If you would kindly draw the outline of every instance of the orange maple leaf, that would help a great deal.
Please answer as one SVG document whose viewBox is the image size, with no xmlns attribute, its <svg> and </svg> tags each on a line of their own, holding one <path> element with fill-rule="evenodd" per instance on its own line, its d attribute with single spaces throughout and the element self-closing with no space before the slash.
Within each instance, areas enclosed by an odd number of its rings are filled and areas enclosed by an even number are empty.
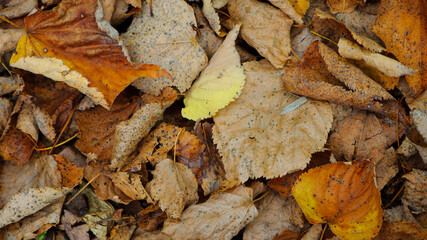
<svg viewBox="0 0 427 240">
<path fill-rule="evenodd" d="M 13 55 L 10 62 L 12 66 L 36 73 L 44 75 L 57 81 L 62 81 L 82 92 L 104 107 L 109 108 L 117 96 L 134 80 L 141 77 L 149 77 L 156 78 L 163 75 L 172 78 L 167 72 L 156 65 L 148 64 L 141 64 L 134 68 L 128 59 L 118 39 L 118 32 L 114 29 L 103 19 L 102 8 L 98 4 L 97 0 L 66 0 L 50 11 L 39 11 L 29 16 L 24 19 L 26 33 L 20 40 L 17 47 L 17 53 Z"/>
</svg>

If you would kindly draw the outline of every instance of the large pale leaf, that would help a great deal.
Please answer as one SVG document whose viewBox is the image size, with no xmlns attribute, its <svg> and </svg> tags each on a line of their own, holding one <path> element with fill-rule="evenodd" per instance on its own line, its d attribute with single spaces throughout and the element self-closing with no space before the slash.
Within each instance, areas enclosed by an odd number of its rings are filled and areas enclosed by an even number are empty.
<svg viewBox="0 0 427 240">
<path fill-rule="evenodd" d="M 191 206 L 184 211 L 180 222 L 176 222 L 172 220 L 167 220 L 164 225 L 162 232 L 168 234 L 173 239 L 184 239 L 193 240 L 202 239 L 211 240 L 221 239 L 225 240 L 230 239 L 238 233 L 245 225 L 253 220 L 258 214 L 257 210 L 252 201 L 252 189 L 246 187 L 240 186 L 228 192 L 220 192 L 210 197 L 206 202 Z"/>
<path fill-rule="evenodd" d="M 266 177 L 271 178 L 284 175 L 289 172 L 305 168 L 310 159 L 311 154 L 322 148 L 325 143 L 332 121 L 332 114 L 329 104 L 315 101 L 309 101 L 298 108 L 283 115 L 279 114 L 283 108 L 290 104 L 297 98 L 287 93 L 283 88 L 281 79 L 285 70 L 278 71 L 265 60 L 258 62 L 251 62 L 243 64 L 246 75 L 246 82 L 240 97 L 218 113 L 214 118 L 215 124 L 213 131 L 214 141 L 218 144 L 218 148 L 222 156 L 227 179 L 233 182 L 244 182 L 250 178 Z"/>
<path fill-rule="evenodd" d="M 195 120 L 208 118 L 216 114 L 218 110 L 224 107 L 239 96 L 243 87 L 245 76 L 240 62 L 240 58 L 235 47 L 235 41 L 239 32 L 240 25 L 236 25 L 228 34 L 226 38 L 220 47 L 211 59 L 208 65 L 187 93 L 184 100 L 185 108 L 182 109 L 182 115 L 188 119 Z"/>
</svg>

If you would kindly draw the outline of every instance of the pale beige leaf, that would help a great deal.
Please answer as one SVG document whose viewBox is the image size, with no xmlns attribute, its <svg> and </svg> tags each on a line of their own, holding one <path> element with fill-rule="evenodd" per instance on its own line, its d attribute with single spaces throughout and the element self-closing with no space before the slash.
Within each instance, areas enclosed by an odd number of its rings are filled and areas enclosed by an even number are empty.
<svg viewBox="0 0 427 240">
<path fill-rule="evenodd" d="M 139 228 L 137 228 L 134 232 L 132 238 L 132 240 L 171 240 L 171 238 L 166 234 L 157 230 L 158 231 L 147 232 Z"/>
<path fill-rule="evenodd" d="M 126 3 L 131 5 L 136 8 L 142 8 L 142 0 L 125 0 Z"/>
<path fill-rule="evenodd" d="M 159 203 L 160 208 L 167 213 L 168 217 L 176 218 L 180 218 L 184 207 L 194 203 L 198 201 L 197 187 L 198 189 L 197 181 L 191 169 L 182 163 L 178 163 L 166 158 L 156 165 L 156 169 L 152 172 L 153 176 L 153 180 L 148 183 L 147 187 L 153 199 L 160 202 Z"/>
<path fill-rule="evenodd" d="M 150 129 L 154 126 L 156 122 L 162 118 L 165 109 L 158 103 L 151 103 L 144 106 L 135 113 L 129 120 L 123 121 L 117 125 L 114 137 L 114 141 L 112 159 L 110 166 L 111 169 L 115 169 L 120 168 L 124 165 L 127 158 L 136 148 L 139 141 L 145 137 L 149 133 Z"/>
<path fill-rule="evenodd" d="M 408 99 L 408 104 L 411 110 L 411 114 L 414 124 L 416 127 L 418 131 L 423 137 L 425 142 L 427 142 L 427 91 L 425 91 L 419 95 L 415 100 L 409 101 Z"/>
<path fill-rule="evenodd" d="M 19 78 L 17 77 L 0 77 L 0 96 L 10 93 L 16 90 L 22 86 L 23 85 Z"/>
<path fill-rule="evenodd" d="M 25 239 L 34 239 L 41 233 L 47 230 L 55 225 L 59 222 L 61 214 L 63 203 L 66 197 L 62 197 L 51 204 L 38 211 L 35 213 L 24 218 L 18 222 L 9 225 L 5 227 L 0 230 L 0 236 L 7 236 L 7 239 L 21 239 L 22 237 Z"/>
<path fill-rule="evenodd" d="M 298 227 L 293 224 L 290 219 L 292 215 L 291 207 L 290 203 L 292 200 L 282 198 L 280 195 L 275 192 L 271 192 L 266 196 L 256 203 L 259 214 L 253 221 L 246 225 L 243 237 L 246 240 L 271 239 L 278 235 L 278 234 L 286 229 L 296 232 L 298 232 Z"/>
<path fill-rule="evenodd" d="M 203 239 L 207 240 L 210 239 L 215 240 L 219 239 L 223 240 L 230 239 L 238 233 L 243 227 L 254 219 L 258 214 L 257 210 L 252 201 L 252 189 L 246 187 L 240 186 L 228 192 L 220 192 L 211 196 L 206 202 L 188 207 L 183 213 L 180 223 L 172 220 L 167 220 L 164 224 L 162 232 L 167 234 L 173 239 L 185 239 L 190 240 Z"/>
<path fill-rule="evenodd" d="M 182 92 L 188 89 L 193 81 L 207 64 L 207 57 L 203 50 L 195 40 L 196 33 L 190 24 L 196 25 L 193 9 L 184 0 L 170 0 L 168 1 L 152 1 L 153 17 L 150 13 L 148 1 L 143 1 L 142 12 L 136 15 L 127 32 L 122 35 L 122 39 L 129 52 L 132 61 L 137 62 L 147 62 L 161 66 L 165 70 L 172 75 L 174 79 L 173 83 L 167 77 L 161 77 L 156 79 L 146 78 L 140 78 L 131 84 L 144 92 L 158 95 L 163 88 L 167 86 L 175 86 Z"/>
<path fill-rule="evenodd" d="M 277 68 L 282 68 L 286 62 L 290 57 L 291 50 L 290 31 L 293 21 L 286 16 L 282 11 L 268 4 L 254 0 L 230 0 L 228 4 L 229 13 L 232 18 L 232 22 L 225 22 L 227 28 L 231 29 L 234 24 L 242 23 L 240 35 L 247 43 L 258 51 L 260 55 L 266 58 Z"/>
<path fill-rule="evenodd" d="M 134 200 L 141 200 L 146 199 L 148 203 L 152 203 L 153 202 L 151 198 L 143 186 L 140 178 L 137 174 L 124 172 L 117 172 L 115 173 L 111 173 L 110 176 L 115 186 L 125 193 L 129 197 Z"/>
<path fill-rule="evenodd" d="M 208 21 L 211 27 L 218 36 L 222 36 L 221 35 L 220 28 L 221 30 L 220 20 L 218 14 L 215 10 L 212 4 L 211 0 L 203 0 L 203 6 L 202 10 L 204 15 Z"/>
<path fill-rule="evenodd" d="M 398 160 L 395 151 L 393 147 L 390 147 L 390 148 L 386 150 L 385 155 L 381 160 L 376 163 L 375 168 L 375 172 L 377 187 L 381 190 L 399 171 Z"/>
<path fill-rule="evenodd" d="M 320 238 L 322 230 L 322 224 L 316 224 L 311 226 L 301 239 L 302 240 L 318 240 Z"/>
<path fill-rule="evenodd" d="M 402 155 L 408 158 L 416 154 L 417 152 L 417 150 L 414 143 L 412 143 L 406 136 L 403 142 L 402 142 L 397 150 L 397 153 Z"/>
<path fill-rule="evenodd" d="M 361 45 L 367 49 L 374 52 L 381 52 L 386 51 L 386 49 L 370 38 L 367 38 L 369 37 L 357 33 L 348 28 L 348 29 L 355 40 Z"/>
<path fill-rule="evenodd" d="M 311 100 L 293 111 L 280 115 L 283 108 L 297 99 L 283 89 L 282 77 L 285 70 L 278 71 L 265 60 L 259 62 L 249 62 L 243 64 L 246 76 L 246 82 L 240 97 L 218 113 L 214 118 L 215 125 L 213 130 L 215 142 L 218 146 L 226 172 L 227 180 L 233 182 L 244 182 L 250 178 L 266 177 L 271 178 L 284 175 L 289 172 L 305 168 L 310 159 L 311 154 L 321 149 L 325 143 L 332 121 L 332 112 L 330 106 L 326 103 Z"/>
<path fill-rule="evenodd" d="M 0 55 L 1 57 L 4 53 L 14 49 L 16 47 L 19 40 L 25 33 L 25 31 L 21 29 L 0 29 Z"/>
<path fill-rule="evenodd" d="M 307 28 L 303 28 L 300 33 L 294 36 L 292 36 L 291 40 L 291 44 L 292 48 L 296 55 L 302 59 L 304 55 L 304 53 L 308 46 L 315 41 L 319 40 L 320 42 L 321 38 L 311 33 L 309 29 Z"/>
<path fill-rule="evenodd" d="M 348 40 L 344 39 L 340 39 L 338 43 L 338 51 L 341 56 L 346 58 L 358 60 L 363 60 L 370 66 L 374 67 L 389 76 L 394 77 L 399 77 L 405 75 L 411 75 L 417 72 L 417 70 L 412 69 L 391 58 L 385 56 L 380 54 L 371 52 Z"/>
<path fill-rule="evenodd" d="M 292 4 L 287 0 L 269 0 L 270 3 L 277 7 L 284 12 L 284 13 L 298 24 L 302 24 L 304 23 L 302 19 L 301 15 L 298 14 L 292 6 Z"/>
<path fill-rule="evenodd" d="M 23 16 L 27 14 L 32 10 L 37 7 L 38 1 L 36 0 L 9 0 L 11 1 L 6 1 L 5 4 L 0 5 L 0 16 L 2 16 L 8 19 L 11 19 Z"/>
<path fill-rule="evenodd" d="M 92 190 L 86 188 L 81 192 L 88 198 L 89 204 L 89 211 L 83 216 L 83 220 L 88 224 L 91 231 L 98 239 L 102 240 L 106 240 L 108 238 L 106 237 L 108 230 L 112 223 L 111 221 L 105 221 L 107 222 L 101 221 L 107 219 L 112 215 L 114 211 L 114 207 L 109 204 L 109 203 L 98 198 Z"/>
<path fill-rule="evenodd" d="M 8 120 L 12 112 L 12 108 L 13 106 L 12 102 L 6 98 L 1 98 L 0 96 L 0 132 L 4 132 L 3 131 L 6 127 Z"/>
<path fill-rule="evenodd" d="M 226 6 L 229 0 L 212 0 L 212 4 L 215 9 L 219 9 L 225 6 L 225 4 Z"/>
<path fill-rule="evenodd" d="M 32 109 L 30 105 L 26 103 L 24 103 L 18 116 L 17 123 L 16 127 L 23 132 L 29 135 L 37 142 L 38 140 L 38 128 Z"/>
<path fill-rule="evenodd" d="M 18 192 L 26 190 L 30 188 L 57 187 L 61 187 L 61 175 L 58 169 L 58 165 L 52 156 L 33 153 L 31 159 L 23 165 L 17 165 L 8 161 L 3 161 L 0 176 L 0 186 L 2 190 L 0 193 L 0 207 L 3 207 L 5 203 L 9 201 L 9 198 L 17 194 Z"/>
<path fill-rule="evenodd" d="M 66 194 L 70 190 L 69 188 L 47 187 L 43 187 L 41 188 L 30 188 L 26 190 L 20 192 L 11 197 L 4 207 L 0 210 L 0 228 L 1 228 L 7 225 L 18 221 L 25 217 L 34 213 L 56 201 L 58 199 Z"/>
<path fill-rule="evenodd" d="M 409 173 L 406 174 L 402 177 L 406 179 L 404 193 L 402 200 L 403 203 L 408 205 L 408 206 L 412 211 L 413 213 L 418 214 L 422 213 L 427 211 L 427 171 L 422 170 L 418 169 L 414 169 Z"/>
</svg>

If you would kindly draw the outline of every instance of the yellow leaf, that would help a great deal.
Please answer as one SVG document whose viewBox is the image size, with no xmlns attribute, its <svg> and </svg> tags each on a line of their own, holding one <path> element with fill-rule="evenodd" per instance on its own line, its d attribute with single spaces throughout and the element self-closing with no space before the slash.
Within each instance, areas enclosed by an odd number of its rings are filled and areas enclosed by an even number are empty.
<svg viewBox="0 0 427 240">
<path fill-rule="evenodd" d="M 308 0 L 288 0 L 289 2 L 295 10 L 296 12 L 302 16 L 304 16 L 306 12 L 310 5 Z"/>
<path fill-rule="evenodd" d="M 223 108 L 236 99 L 240 94 L 244 84 L 245 76 L 240 62 L 240 58 L 235 48 L 235 42 L 241 25 L 236 25 L 228 34 L 226 38 L 218 50 L 212 58 L 208 65 L 199 78 L 188 92 L 184 100 L 185 108 L 182 109 L 182 115 L 186 118 L 193 120 L 203 119 L 211 117 L 219 110 Z"/>
</svg>

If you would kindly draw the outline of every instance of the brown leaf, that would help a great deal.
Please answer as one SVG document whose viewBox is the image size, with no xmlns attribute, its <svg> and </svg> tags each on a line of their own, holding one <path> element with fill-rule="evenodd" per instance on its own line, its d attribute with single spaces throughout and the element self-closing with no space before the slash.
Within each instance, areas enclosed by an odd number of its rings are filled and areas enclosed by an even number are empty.
<svg viewBox="0 0 427 240">
<path fill-rule="evenodd" d="M 355 8 L 359 5 L 361 1 L 357 0 L 326 0 L 326 2 L 332 13 L 335 14 L 339 12 L 351 12 L 355 10 Z"/>
<path fill-rule="evenodd" d="M 57 162 L 59 171 L 61 172 L 62 179 L 61 184 L 61 186 L 65 187 L 72 188 L 76 186 L 81 183 L 83 176 L 83 174 L 84 168 L 80 168 L 75 165 L 74 164 L 69 162 L 66 158 L 60 155 L 52 155 L 54 160 Z"/>
<path fill-rule="evenodd" d="M 377 162 L 375 166 L 376 180 L 378 188 L 379 189 L 381 190 L 399 171 L 398 160 L 395 151 L 393 147 L 391 147 L 385 151 L 385 153 L 384 157 Z"/>
<path fill-rule="evenodd" d="M 373 30 L 384 42 L 388 51 L 392 53 L 405 65 L 420 72 L 406 77 L 406 81 L 410 87 L 409 91 L 402 92 L 409 97 L 415 97 L 427 87 L 427 81 L 425 81 L 425 65 L 427 60 L 427 56 L 424 52 L 426 48 L 426 42 L 422 40 L 427 38 L 427 33 L 425 30 L 425 25 L 426 19 L 422 0 L 412 1 L 408 0 L 400 1 L 394 1 L 386 0 L 381 2 L 380 8 Z"/>
<path fill-rule="evenodd" d="M 297 232 L 295 232 L 287 229 L 283 231 L 278 235 L 273 238 L 273 240 L 298 240 L 300 234 Z"/>
<path fill-rule="evenodd" d="M 147 76 L 156 77 L 169 75 L 157 65 L 140 64 L 138 69 L 133 67 L 127 58 L 118 40 L 118 32 L 109 25 L 106 21 L 101 18 L 102 14 L 97 14 L 98 2 L 94 0 L 85 1 L 81 0 L 64 0 L 56 7 L 49 11 L 38 11 L 24 19 L 26 33 L 19 41 L 16 54 L 11 58 L 11 65 L 38 74 L 42 74 L 57 81 L 62 81 L 78 89 L 97 103 L 106 108 L 110 108 L 116 97 L 133 81 L 137 78 Z"/>
<path fill-rule="evenodd" d="M 402 199 L 403 203 L 407 204 L 413 212 L 417 214 L 422 213 L 427 211 L 427 201 L 426 203 L 427 195 L 427 171 L 417 169 L 413 169 L 410 173 L 405 174 L 403 177 L 407 180 L 405 183 L 405 189 L 404 194 Z"/>
<path fill-rule="evenodd" d="M 115 186 L 125 193 L 125 194 L 133 200 L 141 200 L 146 199 L 149 204 L 153 202 L 151 198 L 147 192 L 142 184 L 140 176 L 138 174 L 123 172 L 117 172 L 115 173 L 111 173 L 108 175 L 112 178 L 111 179 Z"/>
<path fill-rule="evenodd" d="M 262 56 L 268 59 L 275 68 L 282 68 L 288 59 L 291 52 L 290 39 L 290 31 L 293 21 L 285 14 L 281 11 L 265 3 L 253 0 L 232 0 L 228 2 L 228 10 L 233 21 L 228 24 L 227 28 L 232 29 L 234 24 L 243 23 L 239 34 L 246 42 L 257 50 L 260 54 Z"/>
<path fill-rule="evenodd" d="M 154 205 L 151 205 L 138 214 L 137 220 L 138 222 L 137 223 L 139 228 L 145 231 L 154 231 L 157 227 L 159 225 L 163 223 L 167 218 L 167 217 L 166 213 L 161 210 L 158 205 L 158 204 Z"/>
<path fill-rule="evenodd" d="M 110 237 L 107 239 L 112 240 L 130 240 L 134 231 L 137 227 L 134 225 L 129 225 L 131 226 L 125 225 L 116 225 L 110 232 Z"/>
<path fill-rule="evenodd" d="M 427 238 L 427 231 L 424 229 L 422 229 L 416 225 L 415 224 L 404 221 L 400 222 L 384 222 L 378 237 L 374 239 L 383 240 L 400 240 L 398 239 L 422 240 Z"/>
<path fill-rule="evenodd" d="M 198 201 L 197 187 L 198 187 L 196 178 L 192 172 L 185 164 L 173 162 L 172 160 L 166 158 L 158 163 L 155 170 L 152 172 L 153 176 L 153 180 L 148 183 L 147 187 L 153 199 L 160 202 L 159 203 L 160 208 L 167 213 L 168 217 L 172 218 L 179 219 L 184 208 L 186 206 L 193 204 Z"/>
</svg>

